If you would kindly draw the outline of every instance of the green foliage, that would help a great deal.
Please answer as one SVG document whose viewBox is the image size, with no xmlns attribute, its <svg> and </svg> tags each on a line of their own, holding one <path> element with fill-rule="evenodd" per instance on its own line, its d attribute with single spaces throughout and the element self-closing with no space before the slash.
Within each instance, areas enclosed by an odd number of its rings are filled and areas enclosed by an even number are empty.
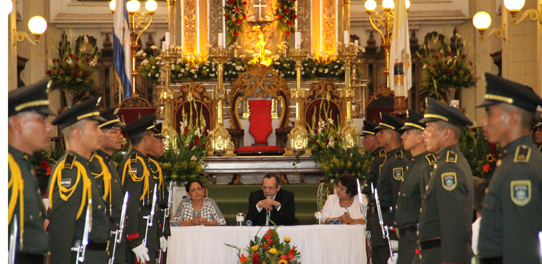
<svg viewBox="0 0 542 264">
<path fill-rule="evenodd" d="M 473 176 L 476 176 L 490 180 L 493 173 L 496 168 L 497 161 L 500 157 L 500 151 L 496 149 L 495 153 L 491 150 L 490 145 L 487 139 L 481 135 L 481 131 L 474 127 L 465 129 L 459 142 L 459 147 L 469 164 L 472 171 Z"/>
</svg>

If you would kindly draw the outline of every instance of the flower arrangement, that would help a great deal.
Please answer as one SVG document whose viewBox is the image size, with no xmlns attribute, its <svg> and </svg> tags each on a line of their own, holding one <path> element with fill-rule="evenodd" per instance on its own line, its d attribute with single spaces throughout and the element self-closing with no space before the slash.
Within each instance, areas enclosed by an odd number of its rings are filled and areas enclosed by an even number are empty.
<svg viewBox="0 0 542 264">
<path fill-rule="evenodd" d="M 459 142 L 460 149 L 469 163 L 473 176 L 478 176 L 489 180 L 497 166 L 497 162 L 501 155 L 499 150 L 492 146 L 476 127 L 475 127 L 465 129 Z"/>
<path fill-rule="evenodd" d="M 43 150 L 37 151 L 33 154 L 34 158 L 32 160 L 32 166 L 34 171 L 36 175 L 40 175 L 49 176 L 51 173 L 54 166 L 64 153 L 63 151 L 60 151 L 55 148 L 52 142 L 49 148 Z M 62 150 L 65 148 L 61 145 L 60 149 Z"/>
<path fill-rule="evenodd" d="M 275 18 L 277 22 L 277 30 L 283 33 L 283 39 L 287 41 L 291 35 L 291 34 L 295 32 L 295 19 L 297 19 L 297 15 L 295 9 L 295 4 L 296 0 L 278 0 L 276 4 L 275 14 Z"/>
<path fill-rule="evenodd" d="M 94 80 L 92 76 L 92 67 L 96 65 L 99 55 L 95 46 L 92 51 L 87 50 L 87 45 L 89 41 L 86 35 L 82 38 L 79 38 L 80 42 L 71 44 L 68 40 L 66 35 L 62 34 L 62 40 L 58 48 L 54 46 L 52 52 L 58 58 L 48 61 L 48 69 L 45 73 L 53 83 L 51 90 L 59 89 L 65 91 L 84 92 L 93 91 Z M 71 35 L 73 40 L 73 32 L 70 30 Z"/>
<path fill-rule="evenodd" d="M 453 44 L 445 43 L 444 39 L 434 35 L 431 40 L 433 44 L 437 46 L 435 50 L 430 49 L 428 45 L 424 43 L 424 55 L 417 54 L 423 63 L 423 88 L 426 89 L 428 94 L 434 94 L 438 97 L 442 97 L 449 90 L 454 90 L 460 88 L 466 88 L 474 86 L 477 80 L 473 73 L 473 63 L 467 59 L 465 52 L 464 47 L 460 42 L 460 37 L 456 32 Z M 449 101 L 454 98 L 448 98 Z"/>
<path fill-rule="evenodd" d="M 246 24 L 246 7 L 247 3 L 246 0 L 227 0 L 224 8 L 227 32 L 229 36 L 228 41 L 228 45 L 235 43 L 238 37 L 243 31 L 243 29 Z"/>
<path fill-rule="evenodd" d="M 174 140 L 172 144 L 166 144 L 163 156 L 158 158 L 158 162 L 162 170 L 166 181 L 172 181 L 181 184 L 189 180 L 198 179 L 205 181 L 206 178 L 203 171 L 206 166 L 204 160 L 207 155 L 206 146 L 208 139 L 208 135 L 205 129 L 206 125 L 204 117 L 201 113 L 201 109 L 198 110 L 194 101 L 190 101 L 190 110 L 188 115 L 183 108 L 182 115 L 182 119 L 180 128 L 181 132 Z M 194 124 L 188 120 L 195 120 Z M 192 119 L 193 115 L 198 118 Z"/>
<path fill-rule="evenodd" d="M 254 240 L 251 240 L 249 246 L 245 249 L 248 255 L 241 254 L 241 249 L 233 245 L 227 244 L 226 245 L 238 250 L 239 263 L 244 264 L 259 264 L 263 263 L 270 264 L 300 264 L 298 260 L 300 253 L 295 246 L 290 246 L 291 239 L 286 237 L 282 243 L 277 231 L 277 225 L 273 229 L 269 229 L 262 237 L 255 236 Z"/>
</svg>

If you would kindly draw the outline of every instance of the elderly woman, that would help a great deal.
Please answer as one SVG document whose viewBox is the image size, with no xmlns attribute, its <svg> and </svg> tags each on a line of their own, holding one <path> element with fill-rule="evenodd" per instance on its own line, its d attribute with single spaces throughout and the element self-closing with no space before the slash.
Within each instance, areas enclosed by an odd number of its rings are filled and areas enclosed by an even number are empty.
<svg viewBox="0 0 542 264">
<path fill-rule="evenodd" d="M 359 201 L 359 196 L 357 188 L 357 181 L 355 177 L 347 173 L 343 173 L 336 182 L 336 194 L 329 195 L 327 200 L 322 210 L 322 216 L 325 223 L 329 223 L 330 220 L 340 220 L 346 224 L 365 224 L 366 222 L 361 212 L 361 205 Z M 365 206 L 367 202 L 363 196 L 363 203 Z"/>
<path fill-rule="evenodd" d="M 202 225 L 209 226 L 226 225 L 226 220 L 213 199 L 204 197 L 204 188 L 202 183 L 198 180 L 191 180 L 185 186 L 187 194 L 191 198 L 186 198 L 181 201 L 177 209 L 174 217 L 178 217 L 180 226 L 191 226 Z"/>
</svg>

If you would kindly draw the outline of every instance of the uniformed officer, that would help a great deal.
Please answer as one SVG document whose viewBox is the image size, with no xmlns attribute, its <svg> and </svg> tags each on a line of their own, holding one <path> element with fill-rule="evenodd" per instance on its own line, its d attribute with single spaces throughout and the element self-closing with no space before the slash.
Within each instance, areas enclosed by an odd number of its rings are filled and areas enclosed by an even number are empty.
<svg viewBox="0 0 542 264">
<path fill-rule="evenodd" d="M 109 236 L 109 221 L 106 214 L 107 208 L 100 194 L 95 180 L 88 166 L 88 162 L 94 152 L 100 148 L 99 141 L 103 133 L 97 125 L 104 120 L 99 114 L 98 105 L 101 98 L 97 97 L 85 101 L 68 109 L 54 119 L 52 123 L 59 126 L 66 145 L 66 152 L 55 164 L 49 184 L 50 222 L 48 230 L 51 238 L 51 263 L 60 264 L 74 263 L 77 253 L 71 249 L 83 244 L 85 226 L 89 226 L 88 241 L 85 256 L 84 263 L 107 263 L 109 258 L 107 251 L 107 243 Z M 90 220 L 86 222 L 87 206 L 90 210 Z"/>
<path fill-rule="evenodd" d="M 404 156 L 401 143 L 401 132 L 400 128 L 405 124 L 402 121 L 387 113 L 381 112 L 381 121 L 375 129 L 378 145 L 386 151 L 386 157 L 379 174 L 376 185 L 380 202 L 381 210 L 383 216 L 384 224 L 390 228 L 395 227 L 395 209 L 400 184 L 407 167 L 408 161 Z M 382 231 L 375 211 L 372 218 L 371 229 L 372 234 L 371 238 L 373 247 L 373 263 L 387 263 L 390 254 L 388 242 L 382 235 Z M 395 252 L 398 244 L 395 232 L 389 232 L 389 236 L 392 241 L 392 248 Z"/>
<path fill-rule="evenodd" d="M 158 157 L 162 156 L 164 152 L 164 146 L 163 139 L 165 138 L 162 134 L 162 123 L 158 123 L 155 127 L 156 133 L 155 131 L 153 148 L 150 149 L 148 153 L 149 163 L 149 168 L 154 180 L 158 183 L 158 205 L 160 206 L 160 210 L 158 215 L 159 229 L 160 244 L 164 253 L 167 248 L 167 241 L 166 237 L 170 235 L 169 221 L 164 221 L 164 209 L 167 208 L 169 195 L 164 179 L 161 168 L 158 162 Z"/>
<path fill-rule="evenodd" d="M 97 184 L 99 193 L 107 208 L 107 214 L 110 224 L 110 231 L 116 231 L 119 227 L 123 202 L 123 194 L 121 182 L 116 166 L 112 160 L 112 156 L 115 151 L 120 151 L 122 147 L 123 136 L 121 130 L 124 125 L 118 118 L 119 108 L 111 108 L 100 113 L 100 116 L 106 120 L 99 125 L 103 135 L 100 144 L 100 149 L 94 153 L 89 162 L 89 166 Z M 114 263 L 126 264 L 125 253 L 126 241 L 123 234 L 121 241 L 115 248 L 115 254 Z M 115 244 L 115 235 L 110 235 L 108 251 L 111 258 Z"/>
<path fill-rule="evenodd" d="M 152 226 L 148 226 L 146 217 L 151 215 L 154 191 L 154 186 L 159 183 L 152 176 L 149 169 L 149 163 L 147 155 L 150 149 L 154 148 L 155 120 L 155 115 L 151 114 L 143 117 L 127 125 L 122 131 L 128 135 L 132 145 L 132 149 L 118 167 L 124 191 L 129 193 L 128 205 L 126 214 L 127 216 L 127 243 L 130 250 L 130 256 L 129 263 L 141 262 L 146 260 L 149 263 L 155 263 L 157 253 L 160 248 L 158 236 L 158 211 L 159 206 L 156 206 Z M 147 238 L 146 244 L 142 244 L 144 238 Z"/>
<path fill-rule="evenodd" d="M 458 147 L 459 140 L 466 126 L 472 125 L 472 121 L 456 108 L 441 103 L 432 98 L 426 98 L 427 112 L 421 121 L 427 125 L 423 134 L 426 147 L 428 151 L 437 155 L 437 162 L 422 199 L 422 206 L 419 224 L 418 245 L 421 252 L 421 263 L 470 263 L 473 253 L 470 245 L 471 241 L 471 226 L 473 218 L 473 182 L 471 168 Z"/>
<path fill-rule="evenodd" d="M 9 235 L 15 235 L 16 246 L 9 243 L 9 247 L 15 246 L 15 263 L 43 263 L 49 248 L 49 239 L 44 228 L 45 210 L 38 184 L 32 169 L 31 161 L 35 152 L 49 147 L 53 127 L 48 117 L 54 113 L 49 109 L 49 103 L 47 91 L 49 81 L 44 80 L 26 87 L 10 91 L 8 95 L 8 213 Z M 12 234 L 14 222 L 17 222 L 18 232 Z"/>
<path fill-rule="evenodd" d="M 372 157 L 364 186 L 361 192 L 367 196 L 367 200 L 369 201 L 367 209 L 367 219 L 366 223 L 367 237 L 368 255 L 372 256 L 371 249 L 372 251 L 371 236 L 373 235 L 370 230 L 372 230 L 371 224 L 371 220 L 375 211 L 375 205 L 371 185 L 376 187 L 376 183 L 380 169 L 386 157 L 386 153 L 384 149 L 379 147 L 376 141 L 375 133 L 374 129 L 378 124 L 365 120 L 361 136 L 363 137 L 362 142 L 365 149 L 371 153 Z M 382 232 L 378 231 L 377 235 Z"/>
<path fill-rule="evenodd" d="M 396 208 L 396 223 L 397 227 L 396 231 L 399 244 L 397 264 L 411 264 L 415 256 L 417 245 L 417 238 L 418 225 L 422 200 L 422 196 L 425 191 L 425 187 L 431 176 L 434 164 L 436 164 L 436 157 L 432 154 L 428 152 L 425 146 L 423 132 L 425 129 L 425 125 L 419 122 L 424 116 L 412 110 L 407 110 L 407 120 L 404 127 L 400 128 L 405 132 L 401 135 L 403 148 L 411 153 L 412 157 L 410 163 L 400 186 L 398 196 Z"/>
<path fill-rule="evenodd" d="M 486 73 L 485 78 L 487 85 L 485 99 L 478 107 L 485 107 L 486 113 L 481 122 L 483 131 L 489 142 L 499 144 L 502 149 L 502 156 L 493 175 L 485 197 L 483 203 L 484 208 L 482 216 L 478 246 L 479 255 L 481 263 L 540 263 L 540 246 L 537 235 L 542 231 L 542 154 L 537 150 L 530 136 L 530 132 L 537 106 L 542 105 L 542 99 L 529 87 Z"/>
<path fill-rule="evenodd" d="M 537 149 L 540 151 L 542 151 L 542 113 L 537 119 L 536 123 L 533 129 L 534 131 L 533 130 L 535 137 L 535 144 L 537 144 Z"/>
</svg>

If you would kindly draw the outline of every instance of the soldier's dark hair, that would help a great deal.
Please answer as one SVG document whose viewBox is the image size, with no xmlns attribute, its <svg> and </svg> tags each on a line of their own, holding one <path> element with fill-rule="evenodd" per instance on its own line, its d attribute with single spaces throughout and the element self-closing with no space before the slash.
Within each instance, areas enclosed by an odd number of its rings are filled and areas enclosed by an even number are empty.
<svg viewBox="0 0 542 264">
<path fill-rule="evenodd" d="M 486 190 L 489 184 L 489 181 L 485 179 L 474 176 L 473 178 L 474 186 L 474 208 L 478 213 L 482 213 L 483 207 L 482 203 L 484 199 Z"/>
<path fill-rule="evenodd" d="M 352 197 L 358 194 L 357 186 L 357 182 L 355 177 L 354 176 L 350 174 L 345 172 L 346 173 L 341 174 L 337 181 L 337 185 L 340 181 L 341 185 L 342 185 L 346 187 L 347 189 L 346 193 L 351 197 Z"/>
<path fill-rule="evenodd" d="M 456 140 L 458 140 L 458 142 L 461 137 L 463 132 L 463 129 L 444 121 L 436 121 L 437 126 L 439 131 L 443 130 L 444 129 L 450 129 Z"/>
<path fill-rule="evenodd" d="M 190 187 L 192 184 L 193 183 L 197 183 L 202 187 L 200 188 L 204 189 L 204 186 L 200 180 L 196 179 L 192 180 L 191 180 L 186 183 L 185 188 L 186 192 L 189 193 Z"/>
<path fill-rule="evenodd" d="M 262 184 L 263 183 L 263 179 L 268 178 L 266 179 L 270 179 L 274 178 L 276 182 L 276 186 L 280 185 L 281 183 L 280 177 L 277 174 L 273 173 L 268 173 L 270 174 L 266 174 L 262 180 Z"/>
<path fill-rule="evenodd" d="M 132 135 L 129 137 L 132 145 L 135 145 L 141 142 L 145 136 L 146 136 L 152 133 L 152 131 L 145 131 L 145 132 L 134 135 Z"/>
</svg>

